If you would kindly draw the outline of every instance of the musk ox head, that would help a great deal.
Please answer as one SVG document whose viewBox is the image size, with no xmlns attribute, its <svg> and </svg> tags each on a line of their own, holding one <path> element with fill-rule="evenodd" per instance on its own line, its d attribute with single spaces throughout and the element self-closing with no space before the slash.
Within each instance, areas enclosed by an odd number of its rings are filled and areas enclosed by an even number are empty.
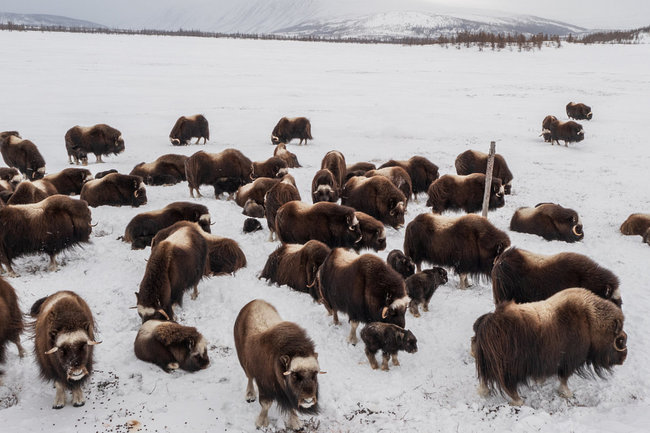
<svg viewBox="0 0 650 433">
<path fill-rule="evenodd" d="M 398 341 L 400 349 L 409 353 L 414 353 L 418 351 L 417 344 L 417 339 L 414 335 L 410 330 L 404 330 L 404 333 L 398 337 Z"/>
<path fill-rule="evenodd" d="M 93 346 L 102 343 L 91 340 L 89 337 L 87 331 L 79 329 L 74 331 L 66 332 L 59 332 L 56 336 L 55 345 L 44 354 L 56 357 L 58 363 L 66 374 L 68 381 L 72 382 L 84 379 L 89 373 L 88 368 L 92 356 Z"/>
<path fill-rule="evenodd" d="M 399 250 L 396 249 L 391 251 L 388 255 L 387 259 L 387 263 L 405 279 L 410 276 L 414 274 L 415 270 L 415 265 L 413 261 L 403 253 Z"/>
<path fill-rule="evenodd" d="M 338 200 L 338 192 L 330 185 L 322 184 L 317 186 L 317 187 L 312 193 L 312 199 L 313 203 L 322 202 L 320 201 L 336 203 Z"/>
<path fill-rule="evenodd" d="M 314 413 L 318 411 L 318 375 L 320 370 L 317 358 L 318 354 L 314 352 L 314 355 L 305 357 L 296 356 L 291 358 L 287 355 L 283 355 L 279 358 L 277 367 L 278 377 L 283 377 L 284 381 L 283 386 L 288 396 L 294 400 L 294 406 L 298 411 Z"/>
<path fill-rule="evenodd" d="M 643 235 L 643 242 L 644 242 L 649 245 L 650 245 L 650 228 L 648 228 L 648 229 Z"/>
<path fill-rule="evenodd" d="M 135 292 L 136 299 L 137 311 L 143 323 L 149 320 L 154 320 L 167 321 L 172 319 L 164 310 L 160 304 L 160 300 L 156 300 L 156 306 L 146 306 L 141 303 L 140 296 L 139 292 Z"/>
<path fill-rule="evenodd" d="M 171 347 L 172 350 L 176 350 L 182 354 L 179 364 L 181 369 L 192 372 L 207 368 L 210 362 L 207 350 L 207 344 L 204 338 L 199 334 L 198 340 L 192 337 L 187 339 L 187 344 L 182 347 Z"/>
<path fill-rule="evenodd" d="M 562 238 L 568 242 L 573 242 L 582 240 L 584 236 L 583 226 L 580 218 L 576 211 L 572 209 L 566 208 L 550 203 L 539 203 L 534 207 L 537 208 L 544 205 L 548 205 L 552 206 L 549 217 L 551 218 L 553 224 Z"/>
<path fill-rule="evenodd" d="M 391 199 L 389 203 L 389 216 L 387 219 L 388 224 L 392 227 L 397 229 L 404 225 L 405 220 L 404 216 L 406 208 L 405 202 L 400 200 L 395 199 Z"/>
<path fill-rule="evenodd" d="M 211 228 L 210 230 L 211 222 L 211 218 L 209 213 L 204 213 L 206 214 L 201 214 L 198 218 L 198 223 L 202 230 L 207 233 L 211 233 Z"/>
<path fill-rule="evenodd" d="M 243 228 L 243 232 L 245 233 L 249 233 L 254 232 L 260 230 L 262 230 L 262 226 L 260 222 L 257 219 L 253 218 L 247 218 L 244 222 Z"/>
<path fill-rule="evenodd" d="M 385 305 L 382 309 L 381 314 L 381 321 L 386 323 L 390 323 L 394 324 L 403 328 L 405 327 L 405 315 L 406 309 L 409 305 L 411 300 L 409 296 L 404 296 L 404 297 L 391 301 L 391 299 L 387 299 Z"/>
<path fill-rule="evenodd" d="M 504 196 L 505 194 L 505 188 L 500 179 L 497 178 L 493 178 L 491 187 L 489 203 L 489 208 L 502 208 L 505 204 L 505 200 Z"/>
<path fill-rule="evenodd" d="M 134 207 L 138 207 L 141 205 L 145 205 L 147 202 L 146 188 L 142 180 L 134 180 L 134 188 L 132 204 Z"/>
<path fill-rule="evenodd" d="M 356 215 L 352 212 L 346 216 L 347 232 L 345 237 L 349 244 L 356 244 L 362 240 L 362 233 L 359 221 Z"/>
</svg>

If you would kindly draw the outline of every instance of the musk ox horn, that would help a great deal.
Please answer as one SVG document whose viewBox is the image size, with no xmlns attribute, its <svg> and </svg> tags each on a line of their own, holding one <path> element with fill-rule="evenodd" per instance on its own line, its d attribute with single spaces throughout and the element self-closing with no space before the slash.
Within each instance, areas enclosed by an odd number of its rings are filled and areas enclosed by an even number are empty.
<svg viewBox="0 0 650 433">
<path fill-rule="evenodd" d="M 168 315 L 164 310 L 160 309 L 158 309 L 157 312 L 158 312 L 164 317 L 165 317 L 166 320 L 171 320 Z"/>
<path fill-rule="evenodd" d="M 382 319 L 384 319 L 388 316 L 388 312 L 389 308 L 388 307 L 384 307 L 382 310 L 382 314 L 381 315 Z"/>
<path fill-rule="evenodd" d="M 89 340 L 88 342 L 87 340 L 87 345 L 92 346 L 97 345 L 102 343 L 101 341 L 99 342 L 93 340 Z"/>
<path fill-rule="evenodd" d="M 139 197 L 139 190 L 135 190 L 137 191 L 134 191 L 134 195 L 136 198 Z"/>
<path fill-rule="evenodd" d="M 58 347 L 56 346 L 55 346 L 49 350 L 44 353 L 47 354 L 47 355 L 52 354 L 58 351 Z"/>
<path fill-rule="evenodd" d="M 576 226 L 573 226 L 572 231 L 576 236 L 579 236 L 583 233 L 578 232 L 577 228 L 577 224 Z"/>
<path fill-rule="evenodd" d="M 625 332 L 622 332 L 616 339 L 614 345 L 615 349 L 620 352 L 623 352 L 627 350 L 626 344 L 627 336 Z"/>
<path fill-rule="evenodd" d="M 325 371 L 319 371 L 319 374 L 327 374 L 327 372 Z"/>
</svg>

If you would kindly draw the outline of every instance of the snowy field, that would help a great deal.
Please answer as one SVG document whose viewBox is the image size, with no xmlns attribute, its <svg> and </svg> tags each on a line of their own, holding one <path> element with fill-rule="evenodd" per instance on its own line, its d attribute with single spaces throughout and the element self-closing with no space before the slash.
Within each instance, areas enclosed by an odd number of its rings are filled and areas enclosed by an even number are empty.
<svg viewBox="0 0 650 433">
<path fill-rule="evenodd" d="M 349 326 L 343 314 L 340 327 L 307 295 L 256 279 L 277 242 L 267 242 L 268 230 L 247 235 L 241 232 L 244 217 L 235 202 L 214 199 L 208 187 L 199 201 L 211 210 L 214 233 L 236 239 L 248 258 L 248 267 L 231 276 L 202 280 L 198 299 L 177 310 L 181 323 L 197 327 L 209 341 L 210 368 L 193 374 L 180 371 L 170 374 L 135 358 L 132 347 L 141 320 L 132 307 L 150 250 L 133 251 L 118 239 L 133 215 L 190 198 L 186 184 L 147 188 L 148 204 L 141 208 L 94 208 L 92 243 L 60 255 L 60 271 L 48 272 L 46 255 L 18 259 L 13 267 L 21 276 L 10 280 L 26 313 L 36 299 L 67 288 L 83 296 L 93 310 L 103 343 L 95 348 L 96 369 L 86 389 L 86 406 L 51 410 L 55 389 L 39 380 L 30 338 L 22 337 L 30 355 L 21 360 L 10 344 L 0 396 L 0 420 L 2 432 L 143 431 L 154 432 L 253 431 L 260 404 L 247 404 L 244 399 L 246 380 L 235 353 L 232 329 L 237 312 L 251 299 L 262 298 L 275 305 L 283 318 L 302 325 L 315 342 L 321 367 L 328 374 L 320 376 L 321 415 L 306 420 L 308 429 L 323 432 L 457 431 L 627 432 L 646 431 L 649 422 L 650 293 L 648 287 L 650 248 L 637 237 L 622 237 L 617 228 L 633 212 L 650 212 L 649 180 L 650 156 L 650 45 L 602 46 L 571 46 L 526 52 L 466 49 L 152 37 L 0 32 L 0 130 L 16 130 L 39 146 L 51 174 L 68 166 L 63 137 L 70 126 L 107 123 L 123 131 L 127 151 L 88 166 L 93 173 L 111 168 L 128 173 L 134 165 L 166 153 L 218 152 L 233 146 L 255 161 L 271 157 L 270 132 L 281 115 L 310 117 L 314 139 L 308 146 L 289 145 L 304 167 L 292 170 L 304 201 L 309 201 L 311 179 L 326 151 L 342 150 L 348 163 L 426 156 L 440 167 L 441 174 L 454 173 L 454 157 L 469 148 L 487 152 L 491 139 L 497 141 L 497 151 L 505 156 L 516 179 L 505 207 L 489 214 L 490 221 L 508 233 L 514 245 L 543 254 L 573 251 L 587 255 L 620 277 L 630 355 L 608 380 L 571 377 L 569 385 L 576 395 L 567 401 L 556 394 L 557 379 L 520 391 L 526 405 L 514 409 L 498 394 L 485 399 L 475 393 L 478 383 L 469 345 L 474 319 L 494 309 L 490 283 L 476 280 L 472 288 L 461 292 L 455 275 L 433 295 L 430 311 L 418 319 L 407 313 L 406 327 L 418 337 L 419 352 L 399 355 L 402 365 L 387 372 L 371 370 L 361 346 L 346 343 Z M 507 231 L 514 209 L 550 201 L 575 209 L 583 220 L 586 236 L 581 243 L 548 242 L 539 237 Z M 552 146 L 538 137 L 543 117 L 551 113 L 566 121 L 565 103 L 574 100 L 593 106 L 594 119 L 585 125 L 585 141 L 565 147 Z M 206 146 L 172 147 L 167 137 L 177 117 L 202 112 L 210 121 L 211 139 Z M 387 228 L 388 250 L 402 247 L 404 231 Z M 420 213 L 428 212 L 423 195 L 407 209 L 407 223 Z M 285 418 L 272 406 L 268 431 L 282 431 Z"/>
</svg>

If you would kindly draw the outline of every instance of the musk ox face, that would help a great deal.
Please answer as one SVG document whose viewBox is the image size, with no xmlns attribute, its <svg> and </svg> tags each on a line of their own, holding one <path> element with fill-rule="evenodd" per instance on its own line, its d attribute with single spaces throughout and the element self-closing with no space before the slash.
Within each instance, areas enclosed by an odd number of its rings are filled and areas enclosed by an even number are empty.
<svg viewBox="0 0 650 433">
<path fill-rule="evenodd" d="M 135 190 L 133 194 L 133 206 L 138 207 L 141 205 L 145 205 L 147 202 L 146 188 L 143 182 L 135 181 Z"/>
<path fill-rule="evenodd" d="M 209 358 L 207 350 L 207 344 L 204 338 L 200 337 L 198 341 L 194 341 L 191 337 L 188 342 L 188 353 L 184 360 L 180 364 L 180 368 L 187 371 L 196 371 L 207 368 L 209 364 Z"/>
<path fill-rule="evenodd" d="M 210 228 L 211 224 L 211 220 L 209 212 L 205 214 L 202 214 L 198 219 L 198 223 L 202 230 L 207 233 L 211 233 L 211 229 Z"/>
<path fill-rule="evenodd" d="M 405 313 L 408 306 L 410 302 L 410 298 L 408 296 L 404 296 L 404 297 L 394 301 L 387 306 L 382 309 L 381 318 L 382 322 L 394 324 L 402 328 L 405 328 Z"/>
<path fill-rule="evenodd" d="M 408 353 L 414 353 L 418 351 L 417 344 L 417 339 L 414 335 L 410 330 L 405 330 L 402 339 L 402 346 L 401 344 L 402 349 Z"/>
<path fill-rule="evenodd" d="M 81 330 L 59 333 L 57 336 L 54 347 L 46 352 L 46 355 L 56 357 L 58 363 L 66 374 L 68 381 L 72 382 L 81 380 L 89 374 L 87 367 L 90 363 L 90 359 L 92 355 L 93 346 L 100 343 L 91 340 L 86 332 Z"/>
<path fill-rule="evenodd" d="M 505 201 L 504 197 L 505 193 L 505 188 L 502 183 L 500 179 L 493 179 L 491 187 L 491 196 L 489 201 L 490 207 L 494 206 L 496 208 L 500 208 L 505 205 Z"/>
<path fill-rule="evenodd" d="M 387 258 L 387 263 L 395 270 L 405 279 L 410 276 L 414 274 L 415 270 L 415 265 L 413 261 L 399 250 L 392 250 L 389 254 Z"/>
<path fill-rule="evenodd" d="M 358 243 L 362 238 L 362 233 L 358 219 L 354 213 L 350 213 L 352 214 L 347 215 L 346 219 L 347 225 L 347 232 L 345 237 L 350 245 Z"/>
<path fill-rule="evenodd" d="M 303 357 L 296 356 L 292 359 L 286 355 L 281 356 L 279 361 L 284 381 L 284 385 L 289 394 L 294 396 L 295 400 L 295 407 L 300 411 L 308 410 L 317 407 L 318 401 L 318 383 L 319 365 L 317 359 L 317 353 L 315 356 Z"/>
<path fill-rule="evenodd" d="M 392 227 L 398 228 L 404 225 L 405 219 L 404 215 L 406 208 L 404 201 L 399 201 L 392 199 L 389 204 L 390 211 L 389 212 L 389 216 L 387 219 L 388 224 Z"/>
<path fill-rule="evenodd" d="M 312 196 L 313 203 L 322 202 L 320 201 L 330 202 L 334 203 L 338 201 L 338 194 L 331 185 L 325 185 L 321 184 L 313 191 Z"/>
</svg>

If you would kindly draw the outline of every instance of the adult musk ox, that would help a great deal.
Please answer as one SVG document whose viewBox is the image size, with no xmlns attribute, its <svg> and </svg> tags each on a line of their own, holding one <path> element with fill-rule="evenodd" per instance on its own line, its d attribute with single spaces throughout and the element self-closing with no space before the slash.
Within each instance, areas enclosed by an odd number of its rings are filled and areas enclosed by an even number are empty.
<svg viewBox="0 0 650 433">
<path fill-rule="evenodd" d="M 547 240 L 561 240 L 567 242 L 574 242 L 582 240 L 584 237 L 583 225 L 577 213 L 573 209 L 565 208 L 557 204 L 549 203 L 540 203 L 533 208 L 523 207 L 516 210 L 510 222 L 510 229 L 518 232 L 534 234 L 542 237 Z"/>
<path fill-rule="evenodd" d="M 276 216 L 279 209 L 285 204 L 291 201 L 300 201 L 301 197 L 294 183 L 292 183 L 289 178 L 286 178 L 269 189 L 264 198 L 264 203 L 265 215 L 270 233 L 269 240 L 273 240 L 274 233 L 276 233 Z"/>
<path fill-rule="evenodd" d="M 579 103 L 569 102 L 566 106 L 566 113 L 568 117 L 577 120 L 591 120 L 593 116 L 591 108 L 583 103 Z"/>
<path fill-rule="evenodd" d="M 12 189 L 15 189 L 18 185 L 23 179 L 23 176 L 17 168 L 13 167 L 0 167 L 0 180 L 5 181 L 9 183 Z"/>
<path fill-rule="evenodd" d="M 5 362 L 6 356 L 5 352 L 7 343 L 11 342 L 15 344 L 18 350 L 20 358 L 24 357 L 25 352 L 20 342 L 20 335 L 24 327 L 22 315 L 19 307 L 18 300 L 15 290 L 10 284 L 0 277 L 0 364 Z M 0 385 L 2 385 L 2 376 L 3 372 L 0 369 Z"/>
<path fill-rule="evenodd" d="M 542 133 L 539 135 L 542 136 L 545 142 L 551 142 L 551 132 L 550 130 L 551 124 L 558 120 L 555 116 L 551 115 L 548 115 L 543 119 L 542 124 Z"/>
<path fill-rule="evenodd" d="M 479 173 L 486 174 L 489 155 L 479 151 L 473 150 L 467 150 L 456 157 L 455 164 L 456 170 L 458 175 L 468 175 L 474 173 Z M 503 156 L 499 154 L 495 154 L 493 168 L 493 178 L 499 178 L 504 186 L 505 194 L 511 194 L 513 176 Z"/>
<path fill-rule="evenodd" d="M 80 194 L 82 188 L 85 183 L 93 179 L 92 175 L 89 170 L 77 168 L 67 168 L 56 174 L 49 175 L 42 179 L 31 182 L 21 182 L 15 190 L 7 204 L 11 205 L 16 204 L 23 204 L 36 203 L 54 194 L 71 195 L 76 195 Z"/>
<path fill-rule="evenodd" d="M 319 413 L 318 398 L 318 374 L 321 373 L 313 341 L 307 335 L 304 329 L 292 322 L 284 321 L 272 305 L 262 300 L 253 300 L 244 306 L 238 315 L 233 330 L 236 349 L 239 361 L 248 380 L 246 391 L 246 402 L 254 402 L 256 395 L 253 380 L 257 385 L 261 410 L 255 424 L 258 428 L 269 426 L 268 411 L 274 400 L 283 413 L 288 413 L 286 426 L 294 431 L 300 429 L 302 424 L 296 413 L 315 414 Z"/>
<path fill-rule="evenodd" d="M 246 203 L 250 200 L 260 205 L 264 206 L 264 198 L 267 192 L 275 185 L 280 182 L 281 179 L 265 177 L 259 177 L 252 182 L 238 188 L 235 197 L 235 201 L 239 206 L 244 207 Z M 293 177 L 286 177 L 290 180 L 293 180 Z"/>
<path fill-rule="evenodd" d="M 454 218 L 431 214 L 420 214 L 406 228 L 404 243 L 404 253 L 414 261 L 419 272 L 423 261 L 436 265 L 452 268 L 460 277 L 460 288 L 468 288 L 468 274 L 490 276 L 495 258 L 510 246 L 510 240 L 506 233 L 496 228 L 484 217 L 472 214 Z"/>
<path fill-rule="evenodd" d="M 223 151 L 215 154 L 202 151 L 197 152 L 187 159 L 185 165 L 185 170 L 191 196 L 194 197 L 194 189 L 199 197 L 201 197 L 199 189 L 201 185 L 213 185 L 216 199 L 224 192 L 232 194 L 241 186 L 251 182 L 252 166 L 252 162 L 238 150 L 234 149 L 227 149 Z"/>
<path fill-rule="evenodd" d="M 317 301 L 319 297 L 315 286 L 315 281 L 318 269 L 325 259 L 331 250 L 328 246 L 321 242 L 316 240 L 310 240 L 303 245 L 297 244 L 283 244 L 270 254 L 259 278 L 281 285 L 285 284 L 298 291 L 311 294 Z"/>
<path fill-rule="evenodd" d="M 550 134 L 550 139 L 552 146 L 556 141 L 559 146 L 559 140 L 563 140 L 567 148 L 568 146 L 568 142 L 579 142 L 584 140 L 584 130 L 582 126 L 576 122 L 572 121 L 562 122 L 555 118 L 556 119 L 551 119 L 548 130 Z"/>
<path fill-rule="evenodd" d="M 391 357 L 394 366 L 400 366 L 397 356 L 398 351 L 402 350 L 408 353 L 413 353 L 417 352 L 417 340 L 411 331 L 390 323 L 373 322 L 368 324 L 361 330 L 360 335 L 365 344 L 365 353 L 368 359 L 372 369 L 377 369 L 379 366 L 375 357 L 377 351 L 382 350 L 382 356 L 383 360 L 381 369 L 385 371 L 389 371 L 388 362 Z"/>
<path fill-rule="evenodd" d="M 376 169 L 376 165 L 372 163 L 368 162 L 358 162 L 350 165 L 346 165 L 346 182 L 350 177 L 357 176 L 364 176 L 368 171 Z"/>
<path fill-rule="evenodd" d="M 332 174 L 336 183 L 336 187 L 340 196 L 341 191 L 345 183 L 346 173 L 346 166 L 345 159 L 344 155 L 340 152 L 335 150 L 331 150 L 323 158 L 321 162 L 321 169 L 325 169 L 329 170 Z"/>
<path fill-rule="evenodd" d="M 387 178 L 380 176 L 369 177 L 371 178 L 359 177 L 350 178 L 346 183 L 342 195 L 342 204 L 352 207 L 357 210 L 364 212 L 380 221 L 397 229 L 404 224 L 404 216 L 406 205 L 406 198 L 403 193 L 392 184 Z"/>
<path fill-rule="evenodd" d="M 495 389 L 506 393 L 512 400 L 511 405 L 522 405 L 523 401 L 518 394 L 518 387 L 532 380 L 542 380 L 556 375 L 560 380 L 559 395 L 569 399 L 572 395 L 567 385 L 568 378 L 575 372 L 584 377 L 592 371 L 602 377 L 604 373 L 610 371 L 613 366 L 622 364 L 627 356 L 627 336 L 623 329 L 624 315 L 619 307 L 582 288 L 571 288 L 560 292 L 543 301 L 524 304 L 505 302 L 498 304 L 494 312 L 482 315 L 473 323 L 474 335 L 470 341 L 480 384 L 479 393 L 485 396 Z"/>
<path fill-rule="evenodd" d="M 427 191 L 431 183 L 439 177 L 438 167 L 426 158 L 421 156 L 412 156 L 408 161 L 390 160 L 379 167 L 380 168 L 398 166 L 406 170 L 410 177 L 412 184 L 412 189 L 414 198 L 418 193 Z"/>
<path fill-rule="evenodd" d="M 378 220 L 363 212 L 355 211 L 355 216 L 357 217 L 362 236 L 361 240 L 352 247 L 358 252 L 362 249 L 372 249 L 376 251 L 380 251 L 386 249 L 386 234 L 384 225 Z"/>
<path fill-rule="evenodd" d="M 537 254 L 521 249 L 512 247 L 507 249 L 496 259 L 491 273 L 492 279 L 493 293 L 495 304 L 505 301 L 512 300 L 518 303 L 532 302 L 543 300 L 562 290 L 573 287 L 582 287 L 603 298 L 611 301 L 620 307 L 622 303 L 619 287 L 619 280 L 611 271 L 600 266 L 588 257 L 583 255 L 571 252 L 565 252 L 549 256 Z"/>
<path fill-rule="evenodd" d="M 95 154 L 97 163 L 103 162 L 102 157 L 104 155 L 119 154 L 125 150 L 125 144 L 122 135 L 120 131 L 105 124 L 99 124 L 89 127 L 74 126 L 67 131 L 65 135 L 65 144 L 70 163 L 79 164 L 80 160 L 83 165 L 87 165 L 88 161 L 87 155 L 91 153 Z"/>
<path fill-rule="evenodd" d="M 35 333 L 34 350 L 41 377 L 48 381 L 54 381 L 56 392 L 53 408 L 58 409 L 64 407 L 66 401 L 65 390 L 72 391 L 72 405 L 77 407 L 85 405 L 82 387 L 92 374 L 93 366 L 93 347 L 101 342 L 95 341 L 94 330 L 95 324 L 91 310 L 83 299 L 75 293 L 70 291 L 60 291 L 34 302 L 30 312 L 31 316 L 36 318 L 34 327 Z"/>
<path fill-rule="evenodd" d="M 405 281 L 408 295 L 411 299 L 409 309 L 415 317 L 421 317 L 417 306 L 421 304 L 423 307 L 423 311 L 427 312 L 430 300 L 434 292 L 439 286 L 448 282 L 447 271 L 440 267 L 433 268 L 424 270 L 408 277 Z"/>
<path fill-rule="evenodd" d="M 252 163 L 252 167 L 251 178 L 253 179 L 262 177 L 271 178 L 280 178 L 288 173 L 287 163 L 283 159 L 274 156 L 265 161 L 255 162 Z"/>
<path fill-rule="evenodd" d="M 641 235 L 643 238 L 643 242 L 644 242 L 650 245 L 650 214 L 635 213 L 630 215 L 623 223 L 620 228 L 621 233 L 625 235 Z"/>
<path fill-rule="evenodd" d="M 273 156 L 282 159 L 286 163 L 288 168 L 298 168 L 302 165 L 299 163 L 296 155 L 286 149 L 286 143 L 278 143 L 274 150 Z"/>
<path fill-rule="evenodd" d="M 131 170 L 130 175 L 134 175 L 142 177 L 143 181 L 146 185 L 173 185 L 186 180 L 185 167 L 185 162 L 188 157 L 184 155 L 174 154 L 167 154 L 159 157 L 154 161 L 150 163 L 142 162 L 138 164 Z"/>
<path fill-rule="evenodd" d="M 405 326 L 405 311 L 410 301 L 407 295 L 403 278 L 380 258 L 371 254 L 358 255 L 343 248 L 334 248 L 322 265 L 318 273 L 317 282 L 321 300 L 329 313 L 333 314 L 334 324 L 339 324 L 338 311 L 345 313 L 349 316 L 351 328 L 348 341 L 353 344 L 357 343 L 356 329 L 360 323 L 381 322 L 392 323 L 401 327 Z"/>
<path fill-rule="evenodd" d="M 132 249 L 142 249 L 150 245 L 153 238 L 159 231 L 179 221 L 185 220 L 186 221 L 197 222 L 205 232 L 210 233 L 211 218 L 207 207 L 203 205 L 189 202 L 173 202 L 161 209 L 138 214 L 128 222 L 122 241 L 132 243 Z"/>
<path fill-rule="evenodd" d="M 412 260 L 401 252 L 400 250 L 395 249 L 390 251 L 388 255 L 386 260 L 388 265 L 390 266 L 400 274 L 405 279 L 414 274 L 415 270 L 415 265 Z"/>
<path fill-rule="evenodd" d="M 391 183 L 403 193 L 407 201 L 412 196 L 412 185 L 410 177 L 406 171 L 400 167 L 396 166 L 394 167 L 387 167 L 380 169 L 370 170 L 364 174 L 366 177 L 381 176 L 385 177 L 391 181 Z"/>
<path fill-rule="evenodd" d="M 117 206 L 128 205 L 134 207 L 138 207 L 147 203 L 146 189 L 141 176 L 126 175 L 117 173 L 112 173 L 100 179 L 96 179 L 85 183 L 81 191 L 80 198 L 88 203 L 90 207 L 107 206 Z"/>
<path fill-rule="evenodd" d="M 91 213 L 85 201 L 73 199 L 62 195 L 54 195 L 34 204 L 6 206 L 0 208 L 0 263 L 6 267 L 10 277 L 16 275 L 12 268 L 12 260 L 23 255 L 45 252 L 50 258 L 49 270 L 53 271 L 57 269 L 57 265 L 55 257 L 59 252 L 83 242 L 88 242 L 91 231 Z"/>
<path fill-rule="evenodd" d="M 118 173 L 118 170 L 114 169 L 110 169 L 104 171 L 98 172 L 95 174 L 94 179 L 100 179 L 108 175 L 108 174 L 117 173 Z"/>
<path fill-rule="evenodd" d="M 134 352 L 138 359 L 156 364 L 166 372 L 170 372 L 179 369 L 192 372 L 207 368 L 209 364 L 209 357 L 207 351 L 207 343 L 203 336 L 194 327 L 184 326 L 171 321 L 149 320 L 142 324 L 134 343 Z"/>
<path fill-rule="evenodd" d="M 321 202 L 311 205 L 298 201 L 292 201 L 285 204 L 278 210 L 275 218 L 276 230 L 279 240 L 283 243 L 294 243 L 303 244 L 312 239 L 318 240 L 326 244 L 331 248 L 338 247 L 349 248 L 361 240 L 362 236 L 358 219 L 354 213 L 354 209 L 349 207 L 327 202 Z"/>
<path fill-rule="evenodd" d="M 178 118 L 169 135 L 169 138 L 172 145 L 188 145 L 193 137 L 197 137 L 196 143 L 197 145 L 202 137 L 205 144 L 209 138 L 209 127 L 207 119 L 200 114 L 189 116 L 182 116 Z"/>
<path fill-rule="evenodd" d="M 309 120 L 304 117 L 291 118 L 283 117 L 278 122 L 274 128 L 271 135 L 271 140 L 272 144 L 278 144 L 283 143 L 288 144 L 292 139 L 296 138 L 300 140 L 299 145 L 303 145 L 303 139 L 306 145 L 308 140 L 313 139 L 311 133 L 311 125 Z"/>
<path fill-rule="evenodd" d="M 312 195 L 312 202 L 317 203 L 322 201 L 335 203 L 339 200 L 340 189 L 336 179 L 330 170 L 326 169 L 321 169 L 316 172 L 312 181 L 311 193 Z"/>
<path fill-rule="evenodd" d="M 447 210 L 462 210 L 468 213 L 480 211 L 482 207 L 486 178 L 486 174 L 475 173 L 466 176 L 446 174 L 442 176 L 431 184 L 428 191 L 429 197 L 426 206 L 432 206 L 432 213 L 441 213 Z M 504 187 L 499 178 L 492 178 L 489 196 L 488 209 L 493 210 L 503 207 L 505 204 L 504 196 L 505 192 Z"/>
<path fill-rule="evenodd" d="M 17 131 L 6 131 L 0 133 L 0 152 L 5 163 L 10 167 L 15 167 L 29 180 L 36 180 L 44 177 L 46 168 L 44 159 L 35 144 L 31 141 L 22 139 Z"/>
</svg>

